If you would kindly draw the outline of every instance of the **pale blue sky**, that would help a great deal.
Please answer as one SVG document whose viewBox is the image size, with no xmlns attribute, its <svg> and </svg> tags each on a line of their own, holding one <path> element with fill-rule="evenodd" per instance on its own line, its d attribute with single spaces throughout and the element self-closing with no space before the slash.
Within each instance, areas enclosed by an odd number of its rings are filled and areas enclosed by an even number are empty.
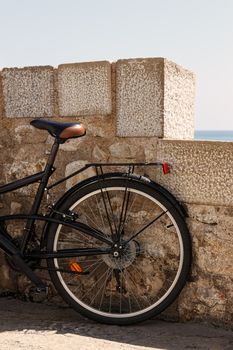
<svg viewBox="0 0 233 350">
<path fill-rule="evenodd" d="M 81 0 L 0 0 L 0 70 L 4 67 L 16 67 L 36 65 L 51 65 L 56 66 L 62 63 L 103 60 L 114 61 L 121 58 L 142 57 L 166 57 L 195 72 L 197 78 L 196 115 L 195 123 L 196 129 L 218 129 L 233 130 L 233 0 Z"/>
</svg>

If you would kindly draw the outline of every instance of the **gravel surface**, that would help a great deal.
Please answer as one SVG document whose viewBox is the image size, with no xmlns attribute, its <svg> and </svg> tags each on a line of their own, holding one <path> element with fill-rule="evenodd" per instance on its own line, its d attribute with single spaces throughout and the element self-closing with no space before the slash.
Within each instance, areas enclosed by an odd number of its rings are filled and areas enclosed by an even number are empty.
<svg viewBox="0 0 233 350">
<path fill-rule="evenodd" d="M 141 349 L 176 350 L 188 349 L 233 350 L 233 332 L 205 324 L 189 323 L 183 324 L 166 322 L 154 319 L 134 326 L 113 326 L 103 325 L 93 322 L 82 317 L 68 307 L 59 307 L 52 305 L 39 304 L 26 302 L 4 297 L 0 299 L 1 320 L 0 329 L 0 350 L 40 350 L 44 349 L 49 350 L 80 350 L 131 349 L 143 350 Z"/>
</svg>

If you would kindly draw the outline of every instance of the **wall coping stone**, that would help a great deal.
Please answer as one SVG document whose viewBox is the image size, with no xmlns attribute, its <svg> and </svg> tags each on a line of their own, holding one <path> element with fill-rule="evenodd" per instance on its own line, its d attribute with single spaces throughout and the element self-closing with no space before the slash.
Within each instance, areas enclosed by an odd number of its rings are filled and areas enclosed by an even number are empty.
<svg viewBox="0 0 233 350">
<path fill-rule="evenodd" d="M 112 110 L 111 91 L 111 64 L 107 61 L 97 61 L 95 62 L 87 62 L 64 64 L 58 66 L 58 94 L 59 116 L 65 116 L 90 115 L 110 115 Z"/>
<path fill-rule="evenodd" d="M 27 117 L 31 118 L 42 117 L 50 117 L 54 115 L 54 78 L 53 74 L 54 70 L 52 66 L 39 66 L 33 67 L 15 68 L 4 68 L 2 71 L 2 78 L 3 92 L 5 104 L 5 115 L 9 118 L 18 118 Z"/>
<path fill-rule="evenodd" d="M 204 141 L 198 140 L 194 141 L 180 140 L 159 140 L 158 143 L 157 159 L 170 162 L 174 166 L 174 170 L 167 176 L 158 175 L 157 180 L 172 192 L 181 200 L 188 203 L 193 203 L 219 205 L 233 205 L 233 142 L 215 141 Z"/>
</svg>

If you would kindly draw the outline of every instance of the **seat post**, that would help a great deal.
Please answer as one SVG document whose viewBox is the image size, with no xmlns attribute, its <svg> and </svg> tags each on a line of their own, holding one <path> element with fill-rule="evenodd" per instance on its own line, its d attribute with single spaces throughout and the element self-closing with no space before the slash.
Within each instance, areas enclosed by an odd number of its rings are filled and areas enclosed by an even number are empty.
<svg viewBox="0 0 233 350">
<path fill-rule="evenodd" d="M 47 163 L 44 170 L 46 174 L 46 172 L 47 170 L 50 175 L 51 168 L 52 168 L 55 161 L 56 157 L 59 147 L 60 142 L 59 139 L 55 138 L 54 142 L 51 149 Z"/>
</svg>

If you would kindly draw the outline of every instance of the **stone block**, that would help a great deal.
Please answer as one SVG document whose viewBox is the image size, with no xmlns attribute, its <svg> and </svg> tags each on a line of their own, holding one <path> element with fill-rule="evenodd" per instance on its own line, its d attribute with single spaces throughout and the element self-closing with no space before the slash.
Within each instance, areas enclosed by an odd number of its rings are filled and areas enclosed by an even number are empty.
<svg viewBox="0 0 233 350">
<path fill-rule="evenodd" d="M 63 64 L 58 67 L 58 94 L 59 116 L 65 116 L 92 115 L 106 115 L 110 114 L 112 109 L 111 96 L 111 64 L 105 60 L 101 62 L 80 63 L 70 64 Z"/>
<path fill-rule="evenodd" d="M 49 117 L 53 116 L 54 85 L 53 68 L 49 66 L 45 66 L 43 67 L 8 68 L 3 69 L 2 74 L 2 80 L 5 105 L 5 111 L 6 117 L 13 118 L 28 117 L 32 118 L 43 117 Z"/>
<path fill-rule="evenodd" d="M 87 131 L 87 135 L 92 136 L 90 137 L 109 138 L 114 138 L 115 136 L 115 118 L 112 117 L 114 116 L 108 116 L 107 118 L 104 116 L 97 116 L 99 117 L 94 116 L 90 116 L 87 118 L 84 117 L 82 122 L 83 122 L 85 126 Z"/>
<path fill-rule="evenodd" d="M 12 269 L 8 266 L 5 260 L 5 258 L 3 254 L 3 252 L 1 252 L 0 255 L 0 293 L 3 291 L 12 291 L 16 292 L 17 291 L 16 278 L 13 277 Z"/>
<path fill-rule="evenodd" d="M 25 144 L 30 144 L 34 145 L 35 144 L 44 143 L 46 140 L 48 136 L 46 131 L 42 130 L 39 130 L 35 128 L 28 123 L 26 124 L 17 125 L 14 130 L 14 135 L 15 141 L 16 141 L 20 144 L 27 145 Z"/>
<path fill-rule="evenodd" d="M 223 323 L 227 324 L 227 315 L 229 311 L 229 306 L 227 306 L 227 297 L 231 298 L 228 292 L 227 294 L 225 288 L 226 284 L 220 287 L 213 284 L 213 280 L 216 280 L 217 275 L 213 275 L 208 279 L 205 273 L 204 277 L 199 277 L 197 281 L 192 283 L 188 283 L 182 292 L 179 299 L 179 313 L 181 321 L 195 320 L 199 321 L 202 320 L 210 320 L 216 324 Z M 223 278 L 223 282 L 225 282 Z"/>
<path fill-rule="evenodd" d="M 0 71 L 0 118 L 3 117 L 4 111 L 4 101 L 3 96 L 2 81 L 2 76 Z"/>
<path fill-rule="evenodd" d="M 174 168 L 170 174 L 163 176 L 161 171 L 157 176 L 157 181 L 167 188 L 181 200 L 188 203 L 219 205 L 233 205 L 233 180 L 233 142 L 197 141 L 183 141 L 159 140 L 158 147 L 157 159 L 163 161 L 167 161 L 173 164 Z"/>
<path fill-rule="evenodd" d="M 174 63 L 162 58 L 147 58 L 145 59 L 140 59 L 118 60 L 116 66 L 116 100 L 117 136 L 150 136 L 176 138 L 180 139 L 193 138 L 194 132 L 194 124 L 193 120 L 194 114 L 194 78 L 192 73 Z"/>
<path fill-rule="evenodd" d="M 72 177 L 66 181 L 66 190 L 70 189 L 73 186 L 85 179 L 96 175 L 96 173 L 94 169 L 90 167 L 84 171 L 73 177 Z M 65 176 L 69 176 L 70 175 L 74 172 L 82 169 L 87 163 L 87 161 L 79 160 L 81 161 L 74 161 L 66 165 Z"/>
<path fill-rule="evenodd" d="M 131 141 L 131 139 L 127 140 L 121 140 L 117 139 L 113 144 L 109 146 L 110 155 L 113 161 L 116 160 L 119 162 L 123 159 L 124 161 L 126 160 L 133 161 L 131 160 L 143 161 L 145 160 L 144 147 L 140 143 L 139 141 L 136 145 L 136 143 Z"/>
<path fill-rule="evenodd" d="M 119 60 L 116 64 L 116 104 L 117 126 L 117 136 L 158 136 L 162 137 L 163 131 L 163 122 L 161 117 L 163 113 L 163 76 L 164 60 L 161 58 L 157 58 L 153 59 L 141 59 Z"/>
<path fill-rule="evenodd" d="M 207 273 L 212 274 L 227 276 L 230 278 L 233 274 L 233 257 L 232 253 L 233 249 L 233 245 L 232 242 L 225 242 L 220 239 L 215 239 L 212 235 L 208 234 L 210 235 L 205 235 L 205 243 L 199 249 L 198 254 L 196 260 L 197 267 L 203 272 Z"/>
<path fill-rule="evenodd" d="M 171 61 L 165 60 L 164 63 L 164 124 L 163 137 L 173 139 L 194 139 L 194 113 L 195 105 L 194 107 L 195 95 L 195 79 L 193 73 Z"/>
</svg>

